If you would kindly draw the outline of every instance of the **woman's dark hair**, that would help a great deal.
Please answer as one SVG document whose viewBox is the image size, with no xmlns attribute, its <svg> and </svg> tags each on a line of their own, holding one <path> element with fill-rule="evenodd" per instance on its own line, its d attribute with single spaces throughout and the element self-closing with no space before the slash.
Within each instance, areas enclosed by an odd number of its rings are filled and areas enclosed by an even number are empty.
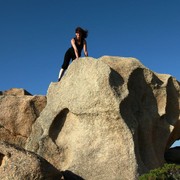
<svg viewBox="0 0 180 180">
<path fill-rule="evenodd" d="M 80 27 L 77 27 L 75 30 L 76 33 L 81 33 L 82 34 L 82 38 L 87 38 L 88 34 L 88 30 L 85 30 Z"/>
</svg>

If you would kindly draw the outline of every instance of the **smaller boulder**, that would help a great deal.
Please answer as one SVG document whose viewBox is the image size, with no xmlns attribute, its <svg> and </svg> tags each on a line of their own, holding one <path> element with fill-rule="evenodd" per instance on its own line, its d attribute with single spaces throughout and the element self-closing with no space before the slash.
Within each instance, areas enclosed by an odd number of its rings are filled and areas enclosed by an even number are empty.
<svg viewBox="0 0 180 180">
<path fill-rule="evenodd" d="M 25 90 L 23 89 L 12 88 L 12 89 L 5 91 L 3 91 L 1 96 L 0 97 L 0 141 L 4 141 L 23 147 L 25 146 L 26 140 L 29 136 L 31 132 L 32 125 L 36 120 L 46 105 L 47 101 L 46 96 L 42 96 L 38 95 L 33 96 Z"/>
<path fill-rule="evenodd" d="M 14 95 L 18 96 L 31 95 L 29 92 L 21 88 L 12 88 L 8 90 L 2 92 L 3 95 Z"/>
<path fill-rule="evenodd" d="M 6 180 L 11 179 L 15 180 L 24 179 L 32 180 L 37 179 L 37 180 L 42 179 L 51 180 L 60 179 L 58 180 L 63 179 L 63 177 L 60 171 L 59 171 L 52 165 L 44 159 L 34 153 L 13 145 L 7 143 L 1 142 L 0 143 L 0 179 Z"/>
</svg>

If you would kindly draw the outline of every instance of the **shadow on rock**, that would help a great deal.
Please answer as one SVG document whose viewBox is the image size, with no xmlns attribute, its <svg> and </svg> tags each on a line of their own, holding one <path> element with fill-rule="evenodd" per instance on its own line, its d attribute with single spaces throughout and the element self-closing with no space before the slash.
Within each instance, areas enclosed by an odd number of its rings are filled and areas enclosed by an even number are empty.
<svg viewBox="0 0 180 180">
<path fill-rule="evenodd" d="M 60 172 L 62 173 L 65 179 L 66 180 L 85 180 L 83 178 L 77 175 L 70 171 L 67 170 L 65 171 Z"/>
<path fill-rule="evenodd" d="M 176 147 L 171 148 L 168 150 L 166 152 L 164 156 L 166 161 L 169 163 L 171 163 L 180 164 L 180 146 L 176 146 Z"/>
</svg>

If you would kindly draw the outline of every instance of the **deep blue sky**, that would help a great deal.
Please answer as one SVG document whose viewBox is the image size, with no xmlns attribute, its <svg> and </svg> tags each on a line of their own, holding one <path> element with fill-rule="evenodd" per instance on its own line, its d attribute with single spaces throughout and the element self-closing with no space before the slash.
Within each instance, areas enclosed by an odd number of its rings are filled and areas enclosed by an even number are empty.
<svg viewBox="0 0 180 180">
<path fill-rule="evenodd" d="M 61 66 L 65 52 L 70 46 L 70 40 L 74 35 L 74 30 L 78 25 L 89 30 L 89 35 L 87 39 L 88 45 L 89 56 L 98 58 L 104 55 L 128 57 L 134 57 L 140 60 L 148 68 L 157 73 L 170 74 L 180 81 L 180 0 L 113 0 L 109 1 L 101 0 L 91 0 L 87 1 L 83 0 L 0 0 L 0 63 L 1 67 L 0 74 L 0 90 L 3 91 L 14 87 L 25 89 L 31 93 L 45 95 L 51 81 L 57 81 L 59 70 Z"/>
<path fill-rule="evenodd" d="M 23 88 L 33 94 L 46 94 L 47 89 L 51 81 L 57 81 L 58 73 L 62 63 L 65 51 L 70 45 L 70 40 L 74 35 L 74 30 L 78 25 L 89 30 L 89 35 L 87 39 L 88 45 L 89 56 L 96 58 L 106 55 L 128 57 L 134 57 L 140 60 L 145 66 L 154 71 L 160 73 L 170 74 L 180 80 L 180 73 L 179 69 L 180 65 L 180 0 L 110 0 L 112 1 L 96 0 L 87 1 L 81 0 L 0 0 L 0 60 L 1 64 L 0 77 L 0 90 L 6 90 L 13 87 Z"/>
</svg>

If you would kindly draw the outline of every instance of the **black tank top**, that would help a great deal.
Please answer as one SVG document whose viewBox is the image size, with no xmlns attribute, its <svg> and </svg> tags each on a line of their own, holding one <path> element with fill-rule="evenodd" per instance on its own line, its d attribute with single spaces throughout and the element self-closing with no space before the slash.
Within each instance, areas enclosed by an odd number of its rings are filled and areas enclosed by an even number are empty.
<svg viewBox="0 0 180 180">
<path fill-rule="evenodd" d="M 77 47 L 78 51 L 79 58 L 81 56 L 81 52 L 83 48 L 83 43 L 84 39 L 82 37 L 81 42 L 79 45 L 76 38 L 74 38 L 76 47 Z"/>
<path fill-rule="evenodd" d="M 82 39 L 80 44 L 79 45 L 75 36 L 74 41 L 75 39 L 75 44 L 77 48 L 78 52 L 78 56 L 81 57 L 81 52 L 83 48 L 83 45 L 84 39 Z M 66 55 L 69 55 L 72 59 L 73 61 L 76 57 L 75 52 L 74 53 L 74 49 L 72 46 L 67 50 Z"/>
</svg>

